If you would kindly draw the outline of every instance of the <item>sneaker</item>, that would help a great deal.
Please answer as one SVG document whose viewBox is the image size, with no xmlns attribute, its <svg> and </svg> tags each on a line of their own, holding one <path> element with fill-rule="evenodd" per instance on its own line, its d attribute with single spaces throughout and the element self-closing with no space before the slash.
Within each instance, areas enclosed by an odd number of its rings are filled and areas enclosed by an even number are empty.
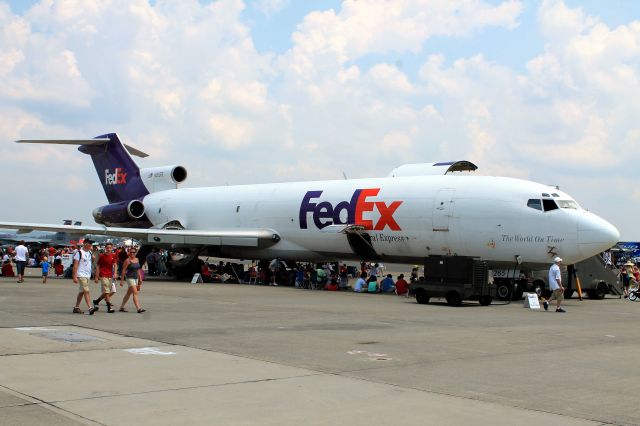
<svg viewBox="0 0 640 426">
<path fill-rule="evenodd" d="M 558 308 L 557 307 L 556 312 L 565 313 L 566 311 L 562 308 Z"/>
<path fill-rule="evenodd" d="M 94 306 L 94 307 L 89 310 L 89 315 L 93 315 L 97 310 L 98 312 L 98 308 Z"/>
<path fill-rule="evenodd" d="M 93 306 L 97 308 L 98 308 L 99 304 L 98 300 L 93 300 L 92 303 L 93 301 Z"/>
<path fill-rule="evenodd" d="M 544 310 L 547 311 L 548 311 L 548 309 L 549 305 L 547 301 L 544 301 L 543 304 Z"/>
<path fill-rule="evenodd" d="M 138 309 L 137 312 L 139 313 L 143 313 L 147 311 L 144 309 Z"/>
<path fill-rule="evenodd" d="M 84 312 L 78 307 L 74 307 L 72 312 L 75 313 L 79 314 L 83 314 Z"/>
</svg>

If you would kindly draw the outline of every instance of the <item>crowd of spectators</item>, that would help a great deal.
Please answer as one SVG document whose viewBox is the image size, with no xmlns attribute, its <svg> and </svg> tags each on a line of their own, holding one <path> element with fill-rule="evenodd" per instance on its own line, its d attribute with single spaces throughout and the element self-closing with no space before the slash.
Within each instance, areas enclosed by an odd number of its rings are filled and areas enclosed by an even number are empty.
<svg viewBox="0 0 640 426">
<path fill-rule="evenodd" d="M 305 289 L 333 291 L 352 291 L 360 293 L 394 293 L 400 295 L 408 295 L 408 284 L 402 273 L 394 279 L 393 274 L 385 274 L 384 265 L 377 263 L 361 262 L 359 268 L 335 262 L 313 263 L 298 262 L 290 266 L 280 259 L 264 260 L 247 266 L 229 262 L 210 263 L 198 258 L 196 268 L 199 272 L 203 282 L 241 282 L 275 286 L 282 285 Z M 46 247 L 30 252 L 28 266 L 39 267 L 43 261 L 50 263 L 56 277 L 65 276 L 62 260 L 63 255 L 73 255 L 78 248 L 72 246 L 62 248 Z M 168 276 L 172 275 L 170 258 L 174 255 L 168 251 L 154 248 L 145 257 L 145 274 L 151 276 Z M 16 276 L 11 263 L 16 253 L 12 246 L 2 251 L 2 276 Z M 118 274 L 127 256 L 127 247 L 121 245 L 114 250 L 118 260 Z M 417 268 L 413 268 L 410 281 L 417 281 Z M 101 247 L 95 247 L 97 255 L 101 252 Z M 350 278 L 356 280 L 354 286 L 350 285 Z M 65 274 L 70 276 L 70 266 Z"/>
<path fill-rule="evenodd" d="M 408 296 L 408 283 L 404 278 L 404 274 L 400 274 L 395 281 L 392 274 L 385 274 L 383 264 L 364 262 L 360 263 L 360 269 L 337 263 L 295 263 L 291 268 L 284 262 L 277 258 L 269 262 L 265 261 L 250 265 L 246 273 L 245 282 L 267 285 L 285 285 L 303 289 L 334 291 L 351 291 L 361 293 L 387 293 Z M 418 280 L 417 268 L 412 268 L 412 280 Z M 357 279 L 353 287 L 349 284 L 349 278 Z"/>
</svg>

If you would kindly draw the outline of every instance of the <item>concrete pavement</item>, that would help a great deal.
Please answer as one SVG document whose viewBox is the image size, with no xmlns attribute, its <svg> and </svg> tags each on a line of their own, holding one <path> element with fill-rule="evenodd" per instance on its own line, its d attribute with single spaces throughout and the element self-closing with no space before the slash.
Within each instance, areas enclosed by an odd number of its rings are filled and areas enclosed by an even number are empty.
<svg viewBox="0 0 640 426">
<path fill-rule="evenodd" d="M 51 280 L 44 286 L 34 277 L 19 285 L 12 279 L 0 278 L 0 425 L 8 424 L 213 424 L 447 424 L 640 424 L 634 402 L 640 391 L 640 382 L 633 366 L 640 350 L 631 326 L 640 304 L 617 299 L 567 301 L 567 314 L 523 309 L 521 304 L 481 307 L 473 302 L 456 309 L 439 302 L 418 306 L 414 300 L 390 295 L 372 295 L 231 284 L 192 284 L 172 282 L 145 282 L 140 300 L 148 313 L 106 313 L 103 305 L 95 316 L 71 314 L 77 287 L 68 280 Z"/>
</svg>

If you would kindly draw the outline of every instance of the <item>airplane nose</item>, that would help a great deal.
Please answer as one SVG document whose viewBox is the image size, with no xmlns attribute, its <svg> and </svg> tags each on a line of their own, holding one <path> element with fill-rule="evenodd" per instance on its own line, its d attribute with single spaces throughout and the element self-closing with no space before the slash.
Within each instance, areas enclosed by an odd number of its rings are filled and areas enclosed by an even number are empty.
<svg viewBox="0 0 640 426">
<path fill-rule="evenodd" d="M 605 220 L 592 213 L 586 212 L 584 216 L 580 218 L 578 225 L 578 244 L 580 253 L 586 258 L 593 256 L 610 248 L 618 242 L 620 238 L 620 234 L 616 227 Z"/>
</svg>

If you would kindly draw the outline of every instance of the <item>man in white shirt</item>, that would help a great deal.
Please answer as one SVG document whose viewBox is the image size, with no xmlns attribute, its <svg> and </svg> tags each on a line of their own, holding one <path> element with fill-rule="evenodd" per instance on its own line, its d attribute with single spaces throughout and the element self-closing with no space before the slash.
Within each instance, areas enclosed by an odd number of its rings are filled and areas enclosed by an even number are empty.
<svg viewBox="0 0 640 426">
<path fill-rule="evenodd" d="M 28 248 L 24 245 L 24 241 L 20 241 L 19 245 L 15 249 L 15 261 L 17 269 L 18 277 L 18 283 L 22 283 L 24 280 L 24 273 L 27 262 L 29 257 L 29 253 Z"/>
<path fill-rule="evenodd" d="M 552 294 L 548 301 L 556 300 L 556 312 L 560 312 L 562 313 L 566 312 L 561 306 L 561 304 L 564 299 L 564 291 L 565 289 L 562 284 L 562 280 L 560 266 L 562 259 L 557 256 L 553 260 L 554 262 L 549 271 L 548 279 L 549 287 L 552 292 Z M 549 302 L 544 300 L 543 305 L 545 310 L 548 310 Z"/>
<path fill-rule="evenodd" d="M 73 282 L 79 284 L 79 291 L 77 297 L 76 304 L 73 310 L 73 313 L 83 313 L 79 306 L 83 297 L 89 309 L 89 314 L 93 315 L 99 308 L 92 306 L 89 289 L 89 282 L 92 272 L 93 257 L 92 248 L 93 241 L 85 238 L 82 248 L 75 253 L 73 257 L 73 273 L 72 271 Z"/>
</svg>

